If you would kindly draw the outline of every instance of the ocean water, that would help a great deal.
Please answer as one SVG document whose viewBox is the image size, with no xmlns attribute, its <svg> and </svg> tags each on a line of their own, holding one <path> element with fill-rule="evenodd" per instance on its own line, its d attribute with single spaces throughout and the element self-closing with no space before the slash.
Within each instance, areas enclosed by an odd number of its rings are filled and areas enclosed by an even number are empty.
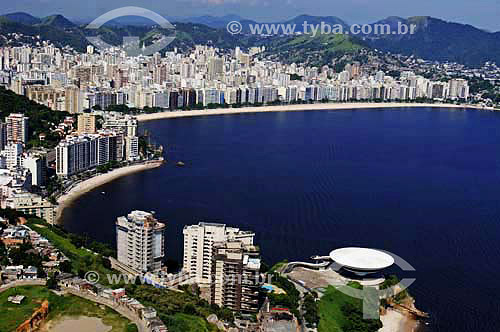
<svg viewBox="0 0 500 332">
<path fill-rule="evenodd" d="M 411 273 L 394 272 L 417 279 L 409 290 L 417 298 L 417 306 L 431 315 L 426 331 L 500 331 L 500 288 L 497 284 L 500 270 L 500 114 L 481 111 L 413 109 L 398 109 L 291 112 L 199 117 L 162 120 L 146 123 L 142 126 L 153 133 L 157 142 L 166 146 L 168 163 L 161 168 L 128 176 L 101 187 L 81 197 L 63 215 L 64 225 L 69 231 L 86 234 L 99 241 L 115 244 L 114 221 L 133 209 L 155 211 L 158 219 L 167 223 L 166 256 L 182 261 L 182 229 L 184 225 L 205 221 L 221 222 L 256 232 L 256 241 L 260 246 L 264 259 L 270 263 L 286 258 L 290 260 L 307 259 L 312 255 L 327 254 L 333 249 L 346 246 L 360 246 L 384 249 L 402 257 L 417 270 Z M 185 161 L 186 167 L 175 167 L 176 161 Z"/>
</svg>

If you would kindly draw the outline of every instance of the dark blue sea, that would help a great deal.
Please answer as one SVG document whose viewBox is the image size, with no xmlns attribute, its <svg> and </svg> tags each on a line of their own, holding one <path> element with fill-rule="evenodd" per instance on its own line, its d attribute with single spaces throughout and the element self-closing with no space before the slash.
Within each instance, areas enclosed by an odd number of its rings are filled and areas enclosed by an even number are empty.
<svg viewBox="0 0 500 332">
<path fill-rule="evenodd" d="M 103 186 L 78 199 L 64 214 L 64 225 L 69 231 L 88 234 L 94 239 L 115 244 L 114 221 L 133 209 L 155 211 L 158 219 L 167 222 L 167 257 L 182 261 L 182 229 L 184 225 L 207 221 L 221 222 L 255 232 L 264 258 L 269 264 L 285 258 L 292 260 L 305 259 L 316 254 L 327 254 L 334 248 L 353 246 L 380 248 L 397 254 L 413 265 L 417 272 L 409 274 L 417 279 L 409 290 L 417 298 L 417 306 L 431 315 L 427 330 L 462 332 L 500 331 L 500 160 L 500 113 L 468 110 L 394 109 L 268 113 L 172 119 L 144 123 L 143 127 L 153 133 L 156 141 L 166 147 L 168 163 L 161 168 L 132 175 Z M 176 161 L 185 161 L 184 168 L 174 166 Z"/>
</svg>

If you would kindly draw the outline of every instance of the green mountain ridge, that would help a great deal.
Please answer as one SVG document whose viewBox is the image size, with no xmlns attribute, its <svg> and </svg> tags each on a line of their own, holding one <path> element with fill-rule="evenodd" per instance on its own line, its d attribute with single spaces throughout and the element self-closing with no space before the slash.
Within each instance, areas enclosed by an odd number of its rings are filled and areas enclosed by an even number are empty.
<svg viewBox="0 0 500 332">
<path fill-rule="evenodd" d="M 427 60 L 452 61 L 471 66 L 478 66 L 488 61 L 500 62 L 500 31 L 493 33 L 476 28 L 470 25 L 450 22 L 428 16 L 419 16 L 404 18 L 392 16 L 372 24 L 387 24 L 396 30 L 399 23 L 414 24 L 418 27 L 415 34 L 397 35 L 376 35 L 370 34 L 354 37 L 336 36 L 318 36 L 311 38 L 298 35 L 290 36 L 257 36 L 249 33 L 249 24 L 256 24 L 256 21 L 242 19 L 243 34 L 230 35 L 223 26 L 225 21 L 236 17 L 228 16 L 218 18 L 209 16 L 198 19 L 209 24 L 216 24 L 218 28 L 210 27 L 206 25 L 183 22 L 176 23 L 176 39 L 167 49 L 178 48 L 182 51 L 198 44 L 207 44 L 222 48 L 265 46 L 269 52 L 285 52 L 276 55 L 281 58 L 299 60 L 317 58 L 314 62 L 328 61 L 332 56 L 365 48 L 375 48 L 382 51 L 416 56 Z M 85 25 L 77 26 L 61 15 L 54 15 L 39 19 L 27 13 L 14 13 L 0 16 L 0 35 L 19 33 L 30 36 L 40 36 L 42 40 L 49 40 L 59 47 L 70 46 L 81 52 L 89 43 L 84 36 L 101 34 L 106 42 L 116 45 L 121 44 L 124 36 L 138 36 L 146 42 L 151 40 L 151 27 L 146 25 L 138 26 L 129 25 L 117 26 L 105 26 L 96 31 L 85 30 Z M 336 16 L 319 16 L 301 15 L 278 24 L 296 24 L 299 32 L 305 20 L 310 24 L 319 24 L 323 22 L 331 24 L 349 25 Z M 4 45 L 6 40 L 0 41 Z"/>
<path fill-rule="evenodd" d="M 355 53 L 367 47 L 362 41 L 352 36 L 336 34 L 321 34 L 314 36 L 310 34 L 296 36 L 291 36 L 287 38 L 278 39 L 272 42 L 268 46 L 268 54 L 278 54 L 281 61 L 288 63 L 296 62 L 297 63 L 306 62 L 312 65 L 319 66 L 330 63 L 334 57 L 339 57 L 343 55 Z"/>
<path fill-rule="evenodd" d="M 64 17 L 65 16 L 59 15 L 53 15 L 42 18 L 40 24 L 45 25 L 51 26 L 56 28 L 63 29 L 75 28 L 76 26 L 75 24 Z"/>
<path fill-rule="evenodd" d="M 439 19 L 427 16 L 417 16 L 406 19 L 400 18 L 400 22 L 407 24 L 413 24 L 417 26 L 415 34 L 397 35 L 392 34 L 379 36 L 371 35 L 364 36 L 369 46 L 385 51 L 410 55 L 414 55 L 428 60 L 447 61 L 451 61 L 473 66 L 478 66 L 487 61 L 492 61 L 500 63 L 500 32 L 492 33 L 477 28 L 471 25 L 449 22 Z M 389 21 L 386 19 L 373 24 L 384 24 Z M 393 20 L 390 24 L 392 29 L 398 24 Z"/>
</svg>

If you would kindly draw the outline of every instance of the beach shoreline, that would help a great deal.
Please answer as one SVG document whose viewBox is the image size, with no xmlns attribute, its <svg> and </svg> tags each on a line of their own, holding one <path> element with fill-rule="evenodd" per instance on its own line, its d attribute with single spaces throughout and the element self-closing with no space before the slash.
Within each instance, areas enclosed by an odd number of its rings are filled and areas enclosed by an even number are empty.
<svg viewBox="0 0 500 332">
<path fill-rule="evenodd" d="M 320 104 L 302 104 L 271 106 L 264 106 L 233 108 L 221 108 L 205 110 L 179 111 L 169 111 L 147 114 L 141 114 L 136 116 L 139 122 L 143 122 L 150 121 L 173 118 L 205 116 L 216 115 L 248 114 L 270 112 L 290 112 L 327 110 L 357 110 L 370 109 L 393 108 L 407 108 L 424 107 L 435 108 L 470 109 L 487 110 L 492 111 L 496 109 L 474 105 L 468 105 L 417 103 L 322 103 Z M 107 173 L 99 175 L 83 181 L 74 186 L 69 192 L 65 193 L 57 200 L 58 204 L 56 215 L 56 224 L 59 224 L 63 211 L 76 199 L 86 193 L 114 180 L 134 173 L 159 167 L 164 161 L 151 161 L 145 163 L 129 166 L 119 168 Z"/>
<path fill-rule="evenodd" d="M 387 309 L 385 313 L 379 317 L 382 321 L 383 327 L 377 331 L 380 332 L 413 332 L 418 331 L 419 323 L 418 321 L 412 318 L 405 314 L 393 309 Z"/>
<path fill-rule="evenodd" d="M 72 204 L 71 203 L 84 194 L 112 181 L 131 174 L 157 168 L 164 164 L 164 160 L 156 160 L 152 161 L 148 161 L 140 164 L 122 167 L 113 170 L 109 172 L 92 177 L 77 184 L 67 192 L 58 198 L 57 203 L 58 203 L 55 221 L 56 224 L 59 224 L 63 211 Z"/>
<path fill-rule="evenodd" d="M 169 111 L 147 114 L 140 114 L 135 117 L 141 122 L 172 118 L 189 117 L 216 115 L 243 114 L 252 113 L 275 112 L 309 111 L 326 110 L 378 109 L 379 108 L 413 108 L 418 107 L 441 108 L 470 109 L 487 110 L 491 111 L 495 110 L 494 108 L 475 105 L 436 104 L 424 103 L 420 104 L 418 103 L 324 103 L 320 104 L 297 104 L 291 105 L 269 106 L 246 107 L 236 108 L 222 108 L 201 110 L 181 111 Z"/>
</svg>

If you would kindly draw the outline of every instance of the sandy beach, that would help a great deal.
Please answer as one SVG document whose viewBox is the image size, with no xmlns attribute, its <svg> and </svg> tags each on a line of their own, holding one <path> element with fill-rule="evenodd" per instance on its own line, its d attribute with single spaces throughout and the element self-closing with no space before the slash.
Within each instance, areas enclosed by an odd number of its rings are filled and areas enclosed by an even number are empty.
<svg viewBox="0 0 500 332">
<path fill-rule="evenodd" d="M 413 332 L 417 330 L 418 324 L 416 320 L 412 319 L 398 311 L 392 309 L 388 309 L 385 314 L 380 316 L 383 326 L 378 332 Z"/>
<path fill-rule="evenodd" d="M 495 110 L 492 108 L 488 108 L 475 105 L 434 104 L 404 103 L 323 103 L 321 104 L 302 104 L 292 105 L 270 106 L 249 107 L 237 108 L 223 108 L 204 110 L 182 111 L 170 111 L 148 114 L 142 114 L 137 116 L 138 120 L 142 122 L 169 118 L 190 117 L 199 116 L 216 115 L 254 113 L 269 112 L 282 112 L 297 111 L 320 110 L 336 110 L 359 109 L 388 108 L 402 108 L 421 107 L 444 108 L 470 109 Z"/>
<path fill-rule="evenodd" d="M 56 219 L 56 223 L 58 223 L 64 209 L 70 205 L 73 201 L 82 195 L 102 185 L 110 182 L 127 175 L 159 167 L 163 164 L 163 161 L 151 161 L 141 164 L 123 167 L 113 170 L 110 172 L 93 177 L 79 183 L 68 192 L 59 197 Z"/>
</svg>

